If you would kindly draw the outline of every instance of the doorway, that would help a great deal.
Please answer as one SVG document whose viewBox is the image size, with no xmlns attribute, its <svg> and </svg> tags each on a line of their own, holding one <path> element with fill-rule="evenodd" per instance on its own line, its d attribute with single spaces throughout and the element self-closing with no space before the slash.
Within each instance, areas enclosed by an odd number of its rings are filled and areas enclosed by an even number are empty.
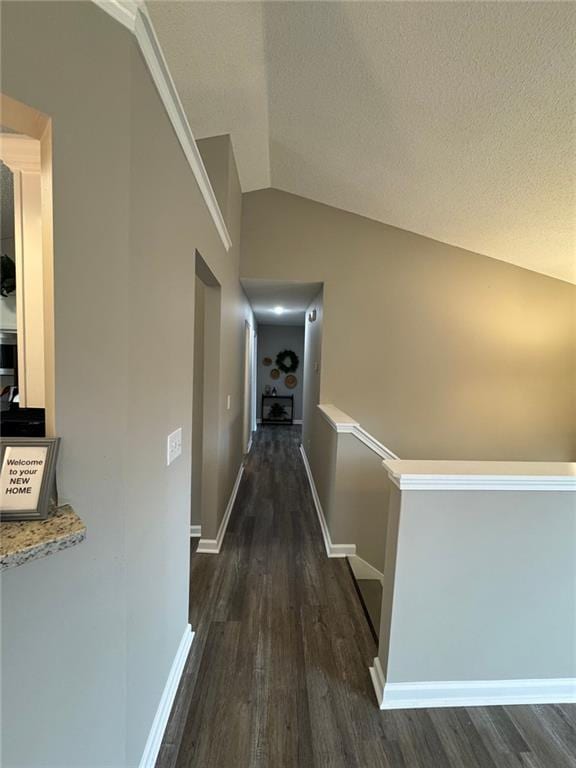
<svg viewBox="0 0 576 768">
<path fill-rule="evenodd" d="M 4 436 L 25 437 L 55 436 L 55 420 L 53 245 L 52 238 L 53 217 L 52 188 L 52 126 L 50 118 L 35 109 L 0 93 L 0 188 L 1 196 L 0 237 L 1 241 L 0 340 L 0 404 Z"/>
<path fill-rule="evenodd" d="M 254 410 L 259 428 L 275 428 L 279 425 L 291 425 L 296 431 L 302 429 L 305 435 L 307 430 L 306 421 L 313 418 L 320 394 L 320 369 L 323 283 L 298 283 L 286 281 L 275 281 L 243 279 L 242 284 L 252 307 L 257 324 L 257 338 L 254 347 L 255 369 L 255 399 Z"/>
<path fill-rule="evenodd" d="M 219 283 L 200 254 L 196 251 L 195 288 L 194 344 L 192 415 L 191 525 L 190 532 L 192 537 L 215 538 L 217 528 L 219 427 L 219 389 L 221 290 Z"/>
<path fill-rule="evenodd" d="M 255 331 L 250 323 L 246 319 L 244 333 L 244 392 L 243 415 L 243 450 L 245 454 L 249 453 L 252 442 L 252 434 L 255 429 L 254 423 L 255 419 L 253 410 L 255 390 L 254 366 L 255 360 Z"/>
</svg>

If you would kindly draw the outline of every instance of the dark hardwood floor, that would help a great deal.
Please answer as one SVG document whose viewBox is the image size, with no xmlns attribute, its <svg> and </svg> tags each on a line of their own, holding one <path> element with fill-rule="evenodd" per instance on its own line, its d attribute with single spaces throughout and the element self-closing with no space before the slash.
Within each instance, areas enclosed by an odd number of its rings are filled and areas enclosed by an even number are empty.
<svg viewBox="0 0 576 768">
<path fill-rule="evenodd" d="M 367 670 L 377 650 L 345 560 L 327 558 L 299 450 L 300 428 L 264 427 L 257 433 L 220 555 L 192 555 L 189 616 L 196 635 L 157 762 L 157 768 L 567 768 L 576 768 L 576 706 L 501 707 L 380 712 Z"/>
</svg>

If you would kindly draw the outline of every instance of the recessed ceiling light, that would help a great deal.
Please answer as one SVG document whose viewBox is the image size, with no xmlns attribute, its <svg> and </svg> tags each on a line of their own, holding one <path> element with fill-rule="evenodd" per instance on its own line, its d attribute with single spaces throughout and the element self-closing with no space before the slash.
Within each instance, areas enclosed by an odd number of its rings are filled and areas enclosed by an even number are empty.
<svg viewBox="0 0 576 768">
<path fill-rule="evenodd" d="M 282 306 L 276 306 L 273 311 L 274 311 L 275 314 L 279 315 L 283 314 L 285 310 L 284 309 Z"/>
</svg>

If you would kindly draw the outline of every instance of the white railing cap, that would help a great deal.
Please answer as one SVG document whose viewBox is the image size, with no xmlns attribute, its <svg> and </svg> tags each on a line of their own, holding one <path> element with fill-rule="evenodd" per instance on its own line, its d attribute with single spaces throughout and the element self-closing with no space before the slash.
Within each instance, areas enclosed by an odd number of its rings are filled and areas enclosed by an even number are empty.
<svg viewBox="0 0 576 768">
<path fill-rule="evenodd" d="M 401 460 L 387 460 L 383 463 L 393 483 L 403 490 L 515 490 L 538 491 L 576 491 L 576 463 L 566 462 L 513 462 L 479 461 Z"/>
</svg>

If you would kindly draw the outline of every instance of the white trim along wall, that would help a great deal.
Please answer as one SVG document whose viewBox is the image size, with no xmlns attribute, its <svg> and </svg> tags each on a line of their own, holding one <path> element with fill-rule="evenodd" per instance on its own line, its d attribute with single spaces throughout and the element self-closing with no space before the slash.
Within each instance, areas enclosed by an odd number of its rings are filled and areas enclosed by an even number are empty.
<svg viewBox="0 0 576 768">
<path fill-rule="evenodd" d="M 486 461 L 390 460 L 386 459 L 383 463 L 392 482 L 402 490 L 466 490 L 489 491 L 553 491 L 576 492 L 576 462 L 508 462 Z"/>
<path fill-rule="evenodd" d="M 446 681 L 386 683 L 380 660 L 377 656 L 370 670 L 371 678 L 379 705 L 381 710 L 399 709 L 483 706 L 535 705 L 540 704 L 576 703 L 576 678 L 542 679 L 525 679 L 462 681 Z"/>
<path fill-rule="evenodd" d="M 242 463 L 239 469 L 229 500 L 223 517 L 219 527 L 216 539 L 208 539 L 200 538 L 196 552 L 206 554 L 218 554 L 220 551 L 229 520 L 232 512 L 237 495 L 244 470 L 244 463 Z"/>
<path fill-rule="evenodd" d="M 360 426 L 360 424 L 342 411 L 330 404 L 321 404 L 317 406 L 324 419 L 339 433 L 348 433 L 352 434 L 383 459 L 387 460 L 389 459 L 398 460 L 397 456 Z"/>
<path fill-rule="evenodd" d="M 224 219 L 194 137 L 150 18 L 144 3 L 133 0 L 93 0 L 94 3 L 132 32 L 136 38 L 143 56 L 177 136 L 226 251 L 230 249 L 232 242 Z"/>
<path fill-rule="evenodd" d="M 331 540 L 330 534 L 315 484 L 310 466 L 303 446 L 301 444 L 300 449 L 303 462 L 309 483 L 321 529 L 327 556 L 331 558 L 343 557 L 356 555 L 356 546 L 353 544 L 333 544 Z"/>
<path fill-rule="evenodd" d="M 185 629 L 174 659 L 152 724 L 138 768 L 154 768 L 161 744 L 178 687 L 194 637 L 190 623 Z"/>
</svg>

